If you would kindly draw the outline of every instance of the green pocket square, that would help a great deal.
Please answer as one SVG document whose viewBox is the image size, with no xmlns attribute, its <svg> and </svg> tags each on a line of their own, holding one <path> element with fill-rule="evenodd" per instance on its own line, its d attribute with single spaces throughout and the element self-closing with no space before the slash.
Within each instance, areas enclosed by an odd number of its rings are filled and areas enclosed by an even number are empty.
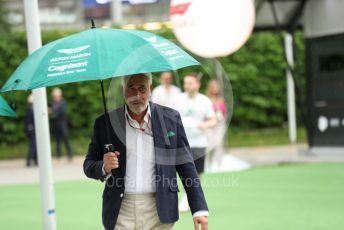
<svg viewBox="0 0 344 230">
<path fill-rule="evenodd" d="M 167 137 L 171 137 L 175 136 L 175 133 L 172 131 L 168 131 L 167 133 Z"/>
</svg>

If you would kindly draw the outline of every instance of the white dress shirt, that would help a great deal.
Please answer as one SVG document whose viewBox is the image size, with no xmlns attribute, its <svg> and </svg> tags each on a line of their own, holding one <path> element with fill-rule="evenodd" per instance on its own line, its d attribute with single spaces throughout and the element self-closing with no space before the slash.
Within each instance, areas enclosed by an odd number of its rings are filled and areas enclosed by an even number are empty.
<svg viewBox="0 0 344 230">
<path fill-rule="evenodd" d="M 150 107 L 149 105 L 147 111 L 144 117 L 144 122 L 141 126 L 136 120 L 132 119 L 127 110 L 127 107 L 125 107 L 126 124 L 126 156 L 127 160 L 126 165 L 125 188 L 125 192 L 128 193 L 138 194 L 156 192 L 155 181 L 153 180 L 155 173 L 155 159 L 154 148 L 153 135 L 150 121 L 151 117 Z"/>
<path fill-rule="evenodd" d="M 135 194 L 139 194 L 156 192 L 156 185 L 154 180 L 155 176 L 155 157 L 153 136 L 151 124 L 151 116 L 150 105 L 144 117 L 144 122 L 140 127 L 139 123 L 130 116 L 127 110 L 127 106 L 125 106 L 126 128 L 126 156 L 127 160 L 126 165 L 125 188 L 125 193 Z M 209 216 L 209 211 L 201 210 L 194 213 L 192 217 Z M 106 175 L 106 181 L 111 175 L 110 173 Z M 106 174 L 103 165 L 103 174 Z"/>
</svg>

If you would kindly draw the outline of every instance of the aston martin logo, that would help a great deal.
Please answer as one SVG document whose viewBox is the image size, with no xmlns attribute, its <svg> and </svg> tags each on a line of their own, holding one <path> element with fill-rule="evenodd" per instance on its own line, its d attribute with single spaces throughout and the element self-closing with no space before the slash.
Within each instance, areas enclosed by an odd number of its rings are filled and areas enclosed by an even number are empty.
<svg viewBox="0 0 344 230">
<path fill-rule="evenodd" d="M 83 46 L 75 48 L 63 49 L 57 50 L 57 52 L 65 54 L 73 54 L 78 53 L 90 47 L 90 45 L 86 45 L 84 46 Z"/>
</svg>

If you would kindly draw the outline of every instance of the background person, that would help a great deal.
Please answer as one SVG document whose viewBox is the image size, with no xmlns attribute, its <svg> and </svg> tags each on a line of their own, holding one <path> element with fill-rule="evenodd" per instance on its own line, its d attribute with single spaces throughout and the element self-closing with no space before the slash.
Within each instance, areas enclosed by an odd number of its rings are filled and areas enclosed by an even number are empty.
<svg viewBox="0 0 344 230">
<path fill-rule="evenodd" d="M 34 165 L 38 165 L 37 156 L 37 152 L 35 134 L 34 112 L 33 109 L 33 96 L 34 95 L 30 94 L 27 99 L 28 104 L 24 120 L 25 124 L 25 133 L 28 139 L 29 143 L 29 147 L 27 156 L 26 161 L 26 166 L 30 167 L 32 162 Z"/>
<path fill-rule="evenodd" d="M 211 102 L 209 98 L 199 92 L 201 84 L 200 80 L 197 73 L 190 73 L 184 77 L 184 82 L 183 86 L 185 92 L 180 95 L 178 99 L 177 108 L 181 115 L 182 120 L 189 143 L 198 175 L 200 176 L 204 171 L 205 158 L 206 154 L 207 141 L 206 130 L 216 125 L 216 119 L 214 110 Z M 188 197 L 184 194 L 179 206 L 179 211 L 187 211 L 189 206 L 188 205 Z"/>
<path fill-rule="evenodd" d="M 54 88 L 52 91 L 52 96 L 53 102 L 50 111 L 52 115 L 53 128 L 53 132 L 56 139 L 56 153 L 58 158 L 60 158 L 62 154 L 61 147 L 62 140 L 64 144 L 67 151 L 68 157 L 71 161 L 73 156 L 69 140 L 68 133 L 68 121 L 66 113 L 67 103 L 65 99 L 63 98 L 62 91 L 60 88 Z"/>
<path fill-rule="evenodd" d="M 152 102 L 165 106 L 172 108 L 176 108 L 176 100 L 181 92 L 181 90 L 173 84 L 173 73 L 171 72 L 162 72 L 160 76 L 160 85 L 154 88 L 152 92 L 152 99 L 151 97 Z"/>
<path fill-rule="evenodd" d="M 210 154 L 207 154 L 206 166 L 212 171 L 216 171 L 220 167 L 222 159 L 224 152 L 223 146 L 223 142 L 226 131 L 226 118 L 227 110 L 224 98 L 221 94 L 220 86 L 217 80 L 212 80 L 207 84 L 206 94 L 211 101 L 214 109 L 217 121 L 216 126 L 212 128 L 207 131 L 208 139 L 208 143 L 207 152 Z"/>
</svg>

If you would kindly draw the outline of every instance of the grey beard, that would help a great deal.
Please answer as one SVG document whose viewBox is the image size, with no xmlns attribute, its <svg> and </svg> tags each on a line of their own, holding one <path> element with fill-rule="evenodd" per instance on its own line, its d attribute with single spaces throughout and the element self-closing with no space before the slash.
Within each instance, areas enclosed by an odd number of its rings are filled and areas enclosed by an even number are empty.
<svg viewBox="0 0 344 230">
<path fill-rule="evenodd" d="M 138 115 L 145 111 L 148 105 L 148 103 L 146 103 L 143 105 L 135 106 L 131 106 L 128 102 L 128 106 L 131 111 L 137 115 Z"/>
</svg>

